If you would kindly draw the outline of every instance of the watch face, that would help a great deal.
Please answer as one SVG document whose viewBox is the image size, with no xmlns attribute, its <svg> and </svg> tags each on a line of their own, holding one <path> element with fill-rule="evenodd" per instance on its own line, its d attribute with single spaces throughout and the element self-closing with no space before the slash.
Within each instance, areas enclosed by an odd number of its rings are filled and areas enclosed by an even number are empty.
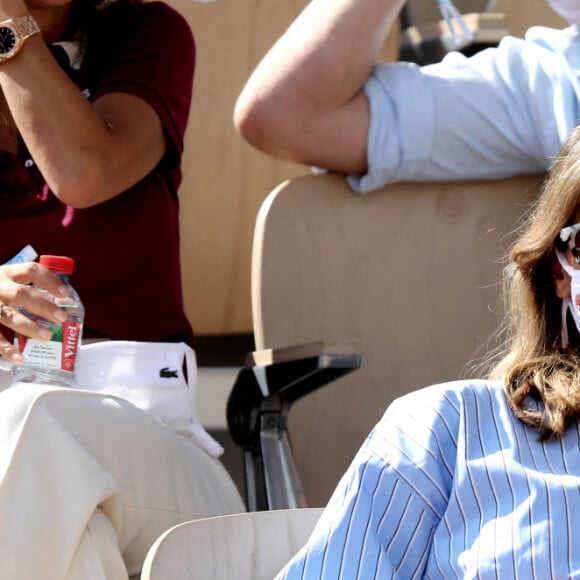
<svg viewBox="0 0 580 580">
<path fill-rule="evenodd" d="M 16 36 L 14 32 L 10 27 L 2 26 L 0 29 L 0 56 L 5 55 L 9 53 L 15 48 L 16 44 Z"/>
</svg>

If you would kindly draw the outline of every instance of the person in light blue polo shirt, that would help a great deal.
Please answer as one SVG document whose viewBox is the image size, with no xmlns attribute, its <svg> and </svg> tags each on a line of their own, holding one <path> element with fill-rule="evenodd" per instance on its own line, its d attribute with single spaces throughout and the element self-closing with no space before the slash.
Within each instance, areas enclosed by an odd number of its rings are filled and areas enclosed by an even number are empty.
<svg viewBox="0 0 580 580">
<path fill-rule="evenodd" d="M 363 193 L 395 181 L 494 179 L 520 174 L 542 173 L 549 168 L 570 131 L 580 120 L 580 3 L 575 0 L 548 0 L 571 25 L 562 30 L 533 26 L 523 39 L 507 36 L 499 45 L 468 58 L 458 52 L 451 52 L 439 63 L 423 67 L 404 62 L 375 64 L 378 53 L 405 0 L 312 0 L 257 66 L 237 100 L 233 119 L 240 133 L 253 145 L 273 156 L 347 174 L 352 188 Z"/>
<path fill-rule="evenodd" d="M 580 578 L 580 545 L 575 528 L 580 517 L 580 127 L 574 131 L 550 173 L 543 193 L 532 209 L 522 233 L 510 252 L 505 278 L 507 312 L 505 349 L 501 357 L 489 358 L 489 380 L 458 381 L 424 388 L 395 400 L 372 431 L 338 485 L 305 547 L 281 571 L 276 580 L 346 580 L 436 578 Z"/>
</svg>

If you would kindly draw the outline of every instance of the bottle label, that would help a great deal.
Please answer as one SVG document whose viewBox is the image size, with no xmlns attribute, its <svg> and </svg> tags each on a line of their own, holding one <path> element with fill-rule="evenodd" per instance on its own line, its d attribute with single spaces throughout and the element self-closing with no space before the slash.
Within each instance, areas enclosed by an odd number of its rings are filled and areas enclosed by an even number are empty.
<svg viewBox="0 0 580 580">
<path fill-rule="evenodd" d="M 57 369 L 74 372 L 75 364 L 82 330 L 80 323 L 73 321 L 67 321 L 61 325 L 57 324 L 48 326 L 53 333 L 51 340 L 47 341 L 26 337 L 19 334 L 16 338 L 18 347 L 23 355 L 25 363 L 36 365 L 51 369 Z"/>
<path fill-rule="evenodd" d="M 61 365 L 61 369 L 73 372 L 74 370 L 81 334 L 81 326 L 79 323 L 72 321 L 66 321 L 62 326 L 62 342 Z"/>
</svg>

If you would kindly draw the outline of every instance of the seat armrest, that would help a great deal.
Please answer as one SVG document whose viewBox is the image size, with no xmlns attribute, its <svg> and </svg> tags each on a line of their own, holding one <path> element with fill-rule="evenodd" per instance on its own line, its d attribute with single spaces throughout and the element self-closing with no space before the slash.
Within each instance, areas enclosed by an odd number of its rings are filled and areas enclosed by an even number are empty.
<svg viewBox="0 0 580 580">
<path fill-rule="evenodd" d="M 316 342 L 277 349 L 268 349 L 252 352 L 247 355 L 245 365 L 239 372 L 227 402 L 226 412 L 228 427 L 232 438 L 240 445 L 245 447 L 259 444 L 259 416 L 262 411 L 279 411 L 285 417 L 291 404 L 298 399 L 340 377 L 360 367 L 361 360 L 352 343 L 336 343 Z"/>
</svg>

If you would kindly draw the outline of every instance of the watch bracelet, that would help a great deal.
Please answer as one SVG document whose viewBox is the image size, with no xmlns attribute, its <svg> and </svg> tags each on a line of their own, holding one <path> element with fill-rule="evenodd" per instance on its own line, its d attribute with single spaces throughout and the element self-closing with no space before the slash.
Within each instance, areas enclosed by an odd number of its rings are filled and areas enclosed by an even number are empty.
<svg viewBox="0 0 580 580">
<path fill-rule="evenodd" d="M 41 32 L 38 24 L 32 15 L 29 14 L 13 20 L 15 26 L 24 38 L 31 36 L 36 33 Z"/>
</svg>

